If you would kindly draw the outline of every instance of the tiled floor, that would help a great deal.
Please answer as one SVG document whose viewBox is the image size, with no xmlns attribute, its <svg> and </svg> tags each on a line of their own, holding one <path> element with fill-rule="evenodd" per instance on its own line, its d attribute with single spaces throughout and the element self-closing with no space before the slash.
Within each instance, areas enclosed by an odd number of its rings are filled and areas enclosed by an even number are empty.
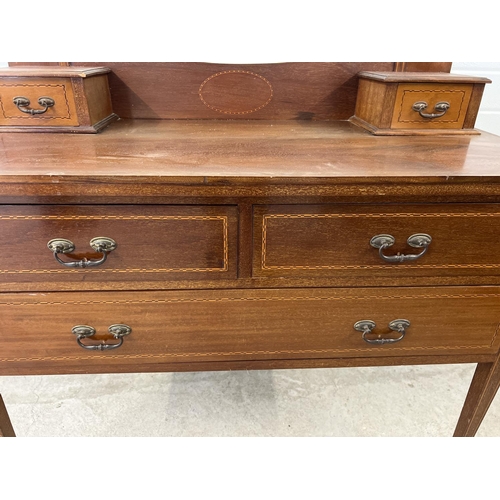
<svg viewBox="0 0 500 500">
<path fill-rule="evenodd" d="M 464 365 L 259 371 L 104 375 L 78 375 L 34 377 L 0 377 L 0 388 L 18 436 L 451 436 L 462 406 L 475 365 Z M 500 396 L 494 402 L 479 431 L 477 436 L 500 436 Z"/>
</svg>

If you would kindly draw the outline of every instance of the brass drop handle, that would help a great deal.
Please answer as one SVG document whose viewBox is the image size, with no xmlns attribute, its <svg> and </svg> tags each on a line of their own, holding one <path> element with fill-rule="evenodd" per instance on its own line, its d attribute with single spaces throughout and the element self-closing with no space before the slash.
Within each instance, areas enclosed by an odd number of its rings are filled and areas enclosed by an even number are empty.
<svg viewBox="0 0 500 500">
<path fill-rule="evenodd" d="M 48 249 L 53 252 L 54 258 L 58 262 L 66 267 L 75 268 L 80 268 L 95 267 L 101 265 L 106 261 L 108 253 L 116 249 L 117 244 L 113 239 L 106 237 L 97 237 L 90 240 L 90 246 L 97 252 L 103 254 L 101 258 L 97 260 L 89 260 L 85 258 L 81 260 L 66 262 L 59 258 L 59 254 L 68 254 L 74 252 L 75 248 L 74 243 L 69 240 L 62 238 L 51 239 L 47 244 Z"/>
<path fill-rule="evenodd" d="M 132 330 L 130 326 L 123 324 L 113 324 L 108 328 L 108 332 L 112 334 L 115 339 L 119 340 L 119 342 L 115 344 L 108 344 L 88 345 L 83 343 L 81 339 L 90 338 L 97 332 L 93 327 L 85 325 L 78 325 L 72 328 L 72 332 L 76 337 L 78 345 L 83 348 L 89 350 L 97 350 L 101 351 L 106 350 L 117 349 L 123 344 L 125 336 L 131 334 Z"/>
<path fill-rule="evenodd" d="M 359 321 L 354 324 L 354 329 L 362 333 L 362 339 L 368 343 L 381 345 L 382 344 L 398 342 L 404 338 L 407 329 L 410 325 L 410 321 L 403 319 L 397 319 L 390 322 L 389 325 L 390 330 L 398 332 L 400 335 L 394 338 L 373 338 L 369 338 L 368 335 L 372 334 L 376 324 L 373 320 L 363 320 Z"/>
<path fill-rule="evenodd" d="M 437 118 L 443 116 L 447 112 L 450 107 L 450 103 L 445 101 L 439 102 L 434 106 L 436 113 L 425 113 L 423 112 L 428 106 L 427 102 L 423 101 L 418 101 L 413 104 L 412 109 L 420 114 L 421 117 L 430 119 Z"/>
<path fill-rule="evenodd" d="M 42 114 L 46 112 L 48 108 L 55 105 L 54 99 L 45 96 L 38 98 L 38 103 L 40 106 L 44 106 L 44 109 L 39 109 L 27 108 L 30 104 L 30 100 L 25 97 L 19 96 L 13 98 L 13 102 L 16 106 L 21 112 L 33 115 Z"/>
<path fill-rule="evenodd" d="M 389 248 L 395 243 L 395 239 L 392 235 L 382 234 L 374 236 L 370 241 L 370 245 L 375 248 L 379 249 L 379 255 L 385 262 L 397 263 L 416 260 L 422 257 L 427 251 L 432 239 L 430 235 L 422 233 L 418 233 L 410 236 L 407 240 L 408 245 L 415 248 L 422 248 L 421 252 L 417 254 L 409 254 L 407 255 L 398 253 L 397 255 L 388 256 L 383 253 L 385 249 Z"/>
</svg>

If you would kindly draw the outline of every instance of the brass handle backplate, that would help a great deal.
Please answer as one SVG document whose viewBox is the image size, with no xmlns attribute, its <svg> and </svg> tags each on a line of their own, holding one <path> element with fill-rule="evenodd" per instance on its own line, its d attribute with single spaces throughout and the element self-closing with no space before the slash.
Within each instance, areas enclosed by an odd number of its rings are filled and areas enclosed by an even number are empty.
<svg viewBox="0 0 500 500">
<path fill-rule="evenodd" d="M 113 239 L 106 237 L 97 237 L 90 240 L 90 246 L 97 252 L 103 254 L 101 258 L 97 260 L 89 260 L 85 258 L 81 260 L 66 262 L 61 259 L 58 254 L 68 254 L 74 252 L 75 248 L 74 243 L 69 240 L 62 238 L 51 239 L 47 244 L 48 249 L 53 252 L 54 258 L 58 262 L 66 267 L 75 268 L 80 268 L 95 267 L 101 265 L 106 261 L 108 253 L 116 249 L 117 244 Z"/>
<path fill-rule="evenodd" d="M 408 245 L 414 248 L 422 248 L 421 252 L 417 254 L 409 254 L 407 255 L 398 253 L 398 254 L 392 256 L 388 256 L 383 253 L 385 249 L 390 247 L 395 243 L 395 239 L 392 235 L 382 234 L 374 236 L 370 241 L 370 245 L 375 248 L 379 249 L 379 255 L 384 261 L 394 263 L 399 263 L 407 261 L 413 261 L 422 257 L 427 251 L 432 239 L 430 235 L 423 233 L 417 233 L 409 237 L 407 241 Z"/>
<path fill-rule="evenodd" d="M 417 112 L 418 112 L 421 117 L 429 119 L 437 118 L 443 116 L 447 112 L 450 107 L 450 103 L 445 101 L 439 102 L 434 106 L 435 113 L 424 113 L 424 111 L 428 106 L 427 102 L 423 101 L 418 101 L 413 104 L 412 109 Z"/>
<path fill-rule="evenodd" d="M 362 338 L 365 342 L 378 345 L 397 342 L 403 339 L 406 333 L 407 328 L 410 326 L 410 321 L 403 319 L 397 319 L 390 322 L 388 326 L 391 331 L 395 331 L 399 333 L 399 337 L 387 338 L 382 338 L 379 334 L 377 338 L 370 338 L 369 335 L 372 334 L 376 326 L 375 322 L 371 320 L 360 320 L 354 324 L 354 329 L 357 331 L 362 332 Z"/>
<path fill-rule="evenodd" d="M 28 108 L 30 101 L 27 97 L 18 96 L 13 98 L 13 102 L 20 111 L 27 114 L 36 115 L 45 113 L 49 108 L 55 105 L 54 99 L 45 96 L 38 98 L 38 104 L 45 107 L 42 109 L 38 109 Z"/>
<path fill-rule="evenodd" d="M 95 328 L 87 325 L 78 325 L 72 328 L 72 332 L 76 337 L 78 345 L 83 348 L 89 350 L 97 350 L 101 351 L 106 350 L 117 349 L 123 344 L 125 336 L 130 334 L 132 330 L 130 326 L 123 324 L 113 324 L 108 328 L 108 332 L 112 334 L 115 339 L 119 340 L 119 342 L 115 344 L 107 344 L 103 343 L 95 345 L 88 345 L 82 342 L 83 339 L 92 337 L 96 332 Z"/>
</svg>

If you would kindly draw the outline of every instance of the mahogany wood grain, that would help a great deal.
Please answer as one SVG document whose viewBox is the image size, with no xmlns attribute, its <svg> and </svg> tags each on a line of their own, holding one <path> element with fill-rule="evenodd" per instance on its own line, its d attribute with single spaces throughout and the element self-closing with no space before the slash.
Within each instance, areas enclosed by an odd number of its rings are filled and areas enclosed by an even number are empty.
<svg viewBox="0 0 500 500">
<path fill-rule="evenodd" d="M 113 367 L 113 373 L 183 372 L 213 371 L 254 370 L 295 369 L 320 368 L 393 366 L 408 365 L 454 364 L 467 363 L 490 363 L 494 361 L 496 355 L 484 354 L 457 354 L 459 355 L 385 357 L 331 358 L 327 359 L 259 360 L 231 361 L 187 362 L 173 362 L 173 363 L 153 361 L 147 363 L 123 365 Z M 46 375 L 49 368 L 51 374 L 77 374 L 100 373 L 99 368 L 68 360 L 63 367 L 54 365 L 26 363 L 8 366 L 2 374 L 7 375 Z"/>
<path fill-rule="evenodd" d="M 473 437 L 476 433 L 492 402 L 500 386 L 500 356 L 493 363 L 479 363 L 475 371 L 467 397 L 454 433 L 454 437 Z"/>
<path fill-rule="evenodd" d="M 266 203 L 282 204 L 287 203 L 352 203 L 353 199 L 361 203 L 407 203 L 412 202 L 443 203 L 500 203 L 500 185 L 494 177 L 469 177 L 462 179 L 451 176 L 447 179 L 423 179 L 380 177 L 375 184 L 367 179 L 343 178 L 330 179 L 312 178 L 267 178 L 243 177 L 239 178 L 223 177 L 189 179 L 176 177 L 156 178 L 156 184 L 148 177 L 124 177 L 117 179 L 111 176 L 97 179 L 63 176 L 31 176 L 27 184 L 25 176 L 0 176 L 0 195 L 4 204 L 71 204 L 77 198 L 83 204 L 115 205 L 120 204 L 204 204 L 238 204 L 241 199 L 252 199 L 255 204 Z"/>
<path fill-rule="evenodd" d="M 159 206 L 117 206 L 113 207 L 71 205 L 67 206 L 0 206 L 0 281 L 26 283 L 49 281 L 53 283 L 73 283 L 77 290 L 80 283 L 125 282 L 146 280 L 205 279 L 215 280 L 235 278 L 237 274 L 237 234 L 238 228 L 236 207 L 228 206 Z M 51 251 L 47 248 L 47 243 L 54 238 L 64 238 L 73 242 L 76 248 L 74 252 L 59 257 L 64 261 L 72 262 L 84 259 L 97 260 L 102 256 L 93 250 L 89 243 L 92 238 L 101 236 L 112 238 L 117 244 L 117 248 L 110 253 L 105 263 L 100 266 L 83 269 L 70 269 L 56 262 Z"/>
<path fill-rule="evenodd" d="M 239 283 L 243 280 L 251 278 L 252 274 L 252 257 L 253 249 L 252 240 L 253 230 L 252 226 L 253 222 L 253 207 L 250 200 L 243 200 L 243 202 L 239 204 L 239 229 L 238 262 L 238 273 Z"/>
<path fill-rule="evenodd" d="M 436 72 L 389 72 L 383 71 L 379 72 L 375 71 L 361 71 L 358 75 L 359 77 L 381 82 L 404 83 L 443 83 L 447 84 L 456 83 L 491 83 L 490 79 L 485 77 Z"/>
<path fill-rule="evenodd" d="M 451 72 L 452 62 L 396 62 L 391 64 L 394 71 L 416 71 L 435 72 L 439 71 L 446 72 Z M 36 65 L 63 66 L 68 66 L 73 63 L 65 62 L 41 62 L 37 63 L 27 62 L 9 62 L 9 66 L 27 66 Z"/>
<path fill-rule="evenodd" d="M 0 130 L 4 132 L 60 132 L 95 133 L 119 117 L 112 111 L 107 73 L 111 70 L 105 67 L 89 68 L 49 67 L 38 66 L 0 69 Z M 55 104 L 43 113 L 33 115 L 25 113 L 18 109 L 12 99 L 18 96 L 27 97 L 30 101 L 30 106 L 39 110 L 38 98 L 44 96 L 54 98 Z"/>
<path fill-rule="evenodd" d="M 68 66 L 71 64 L 68 62 L 9 62 L 9 67 L 26 66 Z"/>
<path fill-rule="evenodd" d="M 41 77 L 36 79 L 28 78 L 4 78 L 0 76 L 0 125 L 21 126 L 49 126 L 53 127 L 62 126 L 75 126 L 79 124 L 73 89 L 70 80 L 59 78 L 45 78 Z M 30 115 L 19 110 L 13 102 L 13 99 L 18 96 L 27 97 L 30 101 L 30 107 L 37 109 L 41 108 L 37 101 L 40 97 L 47 96 L 55 100 L 54 106 L 48 108 L 44 114 Z"/>
<path fill-rule="evenodd" d="M 493 287 L 445 287 L 447 288 L 367 289 L 344 289 L 252 290 L 143 292 L 139 295 L 129 292 L 0 294 L 0 311 L 2 316 L 0 373 L 8 373 L 12 367 L 45 367 L 49 374 L 55 366 L 63 369 L 68 364 L 83 363 L 89 371 L 110 372 L 123 366 L 154 362 L 187 362 L 354 357 L 405 356 L 425 355 L 496 354 L 500 345 L 500 289 Z M 122 322 L 132 327 L 132 333 L 126 337 L 122 347 L 111 351 L 88 351 L 78 346 L 71 330 L 75 325 L 90 325 L 96 329 L 98 342 L 115 342 L 107 332 L 109 325 Z M 376 345 L 365 343 L 353 326 L 359 320 L 370 319 L 378 323 L 372 338 L 398 336 L 387 327 L 391 320 L 406 318 L 412 323 L 404 339 L 394 344 Z M 83 341 L 92 345 L 92 339 Z"/>
<path fill-rule="evenodd" d="M 362 205 L 336 204 L 332 205 L 256 206 L 254 210 L 254 241 L 253 276 L 291 277 L 306 276 L 324 277 L 329 276 L 358 278 L 365 277 L 384 277 L 390 282 L 394 277 L 433 276 L 500 276 L 500 254 L 497 250 L 500 227 L 500 205 L 476 204 Z M 432 239 L 426 254 L 417 260 L 399 263 L 385 262 L 379 255 L 379 251 L 370 245 L 371 237 L 382 234 L 390 234 L 396 239 L 395 244 L 384 251 L 385 255 L 392 256 L 398 254 L 418 254 L 423 250 L 413 248 L 406 243 L 409 236 L 422 233 L 429 234 Z"/>
<path fill-rule="evenodd" d="M 353 111 L 359 70 L 450 71 L 447 63 L 291 63 L 272 65 L 215 65 L 203 63 L 115 63 L 110 94 L 126 117 L 177 118 L 181 120 L 121 120 L 95 136 L 0 134 L 0 214 L 21 214 L 21 219 L 7 221 L 17 229 L 1 229 L 17 247 L 0 250 L 7 271 L 0 281 L 0 352 L 0 372 L 4 375 L 291 368 L 473 362 L 480 363 L 459 427 L 464 434 L 474 433 L 498 387 L 496 366 L 500 345 L 500 279 L 494 238 L 498 230 L 495 216 L 500 197 L 500 138 L 484 133 L 480 136 L 376 137 L 346 121 Z M 88 274 L 46 274 L 40 279 L 14 272 L 22 260 L 37 270 L 39 251 L 29 253 L 20 241 L 41 242 L 47 258 L 56 265 L 46 246 L 44 231 L 51 225 L 76 231 L 78 252 L 85 256 L 94 230 L 119 230 L 120 242 L 114 257 L 126 266 L 130 255 L 142 262 L 144 272 L 103 280 Z M 228 271 L 225 279 L 217 279 L 212 272 L 151 277 L 151 271 L 168 261 L 196 260 L 196 265 L 214 265 L 214 254 L 220 255 L 221 231 L 177 228 L 167 231 L 157 219 L 146 226 L 125 224 L 124 215 L 202 214 L 208 205 L 215 215 L 228 216 Z M 410 232 L 431 232 L 435 243 L 420 263 L 435 266 L 424 271 L 412 265 L 376 269 L 377 251 L 368 246 L 358 255 L 357 241 L 374 230 L 397 232 L 395 250 L 409 252 L 404 244 Z M 281 225 L 271 218 L 266 260 L 273 266 L 357 266 L 361 259 L 369 269 L 350 271 L 284 269 L 262 272 L 262 216 L 280 214 L 356 215 L 356 223 L 323 224 L 318 217 L 304 227 Z M 84 351 L 70 331 L 78 323 L 96 326 L 98 341 L 109 341 L 108 325 L 128 322 L 134 330 L 117 351 Z M 406 337 L 395 345 L 367 345 L 352 325 L 360 319 L 373 319 L 378 324 L 374 335 L 387 336 L 389 321 L 403 317 L 412 321 Z M 352 239 L 353 245 L 333 251 L 339 237 Z M 479 107 L 480 93 L 474 82 L 470 106 Z M 26 220 L 27 215 L 56 216 L 56 220 Z M 83 219 L 60 222 L 61 215 L 84 215 Z M 151 253 L 140 253 L 152 236 L 155 242 Z M 472 123 L 472 114 L 466 114 L 464 125 Z M 120 241 L 135 241 L 129 249 Z M 72 71 L 53 66 L 50 71 Z M 105 225 L 96 215 L 107 217 Z"/>
<path fill-rule="evenodd" d="M 110 69 L 102 66 L 94 67 L 65 67 L 57 66 L 47 67 L 43 65 L 34 65 L 36 66 L 8 68 L 0 68 L 0 77 L 16 78 L 23 77 L 44 77 L 67 78 L 87 78 L 110 73 Z"/>
<path fill-rule="evenodd" d="M 350 122 L 375 135 L 380 136 L 434 136 L 463 135 L 478 135 L 482 133 L 476 129 L 469 129 L 449 127 L 448 128 L 442 127 L 441 128 L 427 127 L 402 128 L 398 127 L 386 128 L 382 129 L 355 116 L 350 119 Z"/>
<path fill-rule="evenodd" d="M 500 137 L 485 133 L 478 137 L 375 137 L 348 122 L 262 121 L 231 122 L 225 121 L 184 121 L 122 120 L 111 125 L 98 135 L 31 135 L 0 133 L 0 185 L 14 181 L 30 184 L 44 177 L 53 184 L 56 194 L 64 178 L 76 183 L 85 178 L 93 193 L 104 192 L 109 195 L 113 184 L 130 181 L 146 190 L 155 189 L 164 182 L 178 184 L 209 184 L 219 187 L 244 183 L 250 178 L 268 185 L 278 183 L 296 184 L 310 178 L 316 183 L 334 179 L 336 183 L 381 183 L 409 182 L 416 184 L 441 182 L 444 188 L 449 184 L 482 179 L 492 182 L 500 182 Z"/>
<path fill-rule="evenodd" d="M 241 277 L 243 273 L 247 276 L 251 274 L 252 268 L 246 265 L 237 279 L 168 279 L 151 281 L 147 279 L 136 280 L 106 281 L 58 281 L 52 280 L 48 276 L 44 281 L 24 280 L 26 281 L 12 280 L 7 274 L 0 282 L 0 292 L 29 292 L 116 291 L 171 290 L 218 290 L 286 288 L 319 288 L 344 287 L 361 288 L 365 287 L 454 286 L 500 286 L 500 276 L 424 276 L 420 277 L 394 276 L 389 280 L 385 276 L 380 277 L 364 276 L 361 280 L 359 277 L 339 276 L 332 275 L 327 277 L 320 276 L 292 277 Z M 239 262 L 250 260 L 252 256 L 251 252 L 239 252 Z"/>
<path fill-rule="evenodd" d="M 376 135 L 407 135 L 480 134 L 473 129 L 479 106 L 484 85 L 491 82 L 488 78 L 442 73 L 402 72 L 379 72 L 363 71 L 358 74 L 360 79 L 355 112 L 350 121 Z M 426 102 L 428 108 L 425 113 L 431 113 L 438 102 L 448 102 L 449 106 L 444 115 L 431 118 L 422 116 L 412 108 L 416 102 Z"/>
<path fill-rule="evenodd" d="M 463 125 L 465 129 L 470 129 L 474 128 L 484 90 L 484 85 L 475 83 L 473 86 L 471 97 L 468 108 L 466 116 Z"/>
<path fill-rule="evenodd" d="M 358 89 L 358 97 L 356 103 L 355 114 L 349 121 L 356 123 L 353 119 L 362 120 L 368 124 L 372 124 L 376 128 L 390 128 L 392 121 L 392 114 L 398 86 L 396 83 L 390 84 L 370 79 L 360 78 Z"/>
<path fill-rule="evenodd" d="M 472 95 L 473 85 L 465 83 L 464 84 L 454 83 L 449 85 L 441 83 L 403 83 L 398 85 L 391 125 L 392 128 L 415 129 L 419 128 L 434 129 L 462 129 L 468 110 L 470 100 Z M 432 112 L 436 103 L 445 101 L 451 105 L 444 115 L 431 120 L 422 117 L 412 109 L 413 103 L 424 100 L 428 105 L 428 112 Z"/>
<path fill-rule="evenodd" d="M 152 119 L 254 119 L 344 120 L 352 116 L 355 105 L 358 72 L 362 70 L 390 71 L 394 63 L 358 62 L 332 63 L 222 64 L 200 63 L 124 63 L 120 62 L 94 63 L 70 63 L 76 66 L 105 66 L 113 70 L 109 78 L 114 110 L 121 118 Z"/>
<path fill-rule="evenodd" d="M 88 78 L 81 80 L 82 81 L 86 98 L 84 102 L 88 105 L 89 125 L 98 124 L 113 114 L 111 102 L 111 96 L 109 88 L 108 79 L 108 75 L 101 75 L 93 78 Z"/>
<path fill-rule="evenodd" d="M 15 432 L 5 405 L 2 397 L 0 394 L 0 437 L 16 437 Z"/>
</svg>

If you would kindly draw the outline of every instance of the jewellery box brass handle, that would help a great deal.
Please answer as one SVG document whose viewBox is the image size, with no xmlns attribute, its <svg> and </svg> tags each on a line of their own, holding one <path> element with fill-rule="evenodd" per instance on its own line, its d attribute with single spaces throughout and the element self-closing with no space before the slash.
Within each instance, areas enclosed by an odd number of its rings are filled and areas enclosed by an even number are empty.
<svg viewBox="0 0 500 500">
<path fill-rule="evenodd" d="M 25 97 L 19 96 L 13 98 L 13 102 L 21 112 L 26 113 L 33 115 L 45 113 L 49 108 L 55 105 L 54 99 L 45 96 L 38 99 L 38 104 L 45 107 L 43 109 L 39 109 L 27 108 L 30 104 L 30 100 Z"/>
<path fill-rule="evenodd" d="M 97 260 L 89 260 L 85 258 L 81 260 L 66 262 L 60 259 L 58 254 L 68 254 L 74 252 L 75 248 L 74 243 L 69 240 L 61 238 L 53 239 L 48 242 L 47 246 L 54 256 L 57 262 L 67 267 L 74 268 L 80 268 L 95 267 L 101 265 L 106 261 L 108 253 L 117 248 L 117 244 L 113 239 L 105 237 L 97 237 L 90 240 L 90 246 L 97 252 L 103 254 L 101 258 Z"/>
<path fill-rule="evenodd" d="M 131 334 L 132 330 L 128 325 L 122 324 L 113 324 L 108 328 L 108 332 L 112 334 L 115 339 L 119 340 L 119 342 L 115 344 L 109 344 L 87 345 L 82 342 L 82 339 L 91 337 L 97 332 L 93 327 L 85 325 L 78 325 L 72 328 L 72 332 L 76 337 L 78 345 L 83 348 L 89 350 L 97 350 L 101 351 L 106 350 L 117 349 L 123 344 L 125 336 Z"/>
<path fill-rule="evenodd" d="M 430 235 L 422 233 L 418 233 L 408 237 L 407 244 L 415 248 L 422 248 L 423 250 L 418 254 L 410 254 L 406 255 L 398 253 L 397 255 L 389 256 L 385 255 L 383 251 L 391 246 L 395 243 L 395 239 L 392 235 L 382 234 L 374 236 L 370 241 L 370 245 L 375 248 L 378 248 L 380 257 L 386 262 L 397 263 L 416 260 L 423 256 L 427 251 L 432 239 Z"/>
<path fill-rule="evenodd" d="M 444 115 L 450 107 L 450 103 L 445 101 L 439 102 L 435 105 L 434 110 L 435 108 L 436 113 L 425 113 L 423 112 L 428 106 L 427 102 L 423 101 L 418 101 L 413 104 L 412 109 L 420 114 L 421 117 L 431 119 L 440 117 Z"/>
<path fill-rule="evenodd" d="M 403 339 L 406 333 L 407 328 L 410 326 L 410 321 L 403 319 L 397 319 L 390 322 L 389 325 L 390 330 L 400 333 L 399 337 L 393 338 L 372 338 L 367 338 L 367 335 L 371 334 L 376 326 L 376 322 L 369 320 L 363 320 L 359 321 L 354 324 L 354 329 L 362 333 L 362 337 L 365 342 L 373 344 L 379 344 L 394 343 Z"/>
</svg>

